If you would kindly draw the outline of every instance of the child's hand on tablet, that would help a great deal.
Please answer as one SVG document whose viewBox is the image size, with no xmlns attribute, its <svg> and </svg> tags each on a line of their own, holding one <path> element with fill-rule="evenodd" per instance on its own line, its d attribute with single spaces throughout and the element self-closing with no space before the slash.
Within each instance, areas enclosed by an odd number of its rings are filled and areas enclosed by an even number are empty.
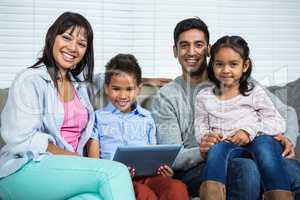
<svg viewBox="0 0 300 200">
<path fill-rule="evenodd" d="M 174 176 L 174 172 L 169 166 L 165 165 L 161 166 L 160 166 L 157 171 L 157 174 L 163 176 L 170 177 Z"/>
<path fill-rule="evenodd" d="M 132 179 L 135 175 L 137 173 L 135 172 L 135 168 L 128 166 L 128 169 L 130 173 Z"/>
</svg>

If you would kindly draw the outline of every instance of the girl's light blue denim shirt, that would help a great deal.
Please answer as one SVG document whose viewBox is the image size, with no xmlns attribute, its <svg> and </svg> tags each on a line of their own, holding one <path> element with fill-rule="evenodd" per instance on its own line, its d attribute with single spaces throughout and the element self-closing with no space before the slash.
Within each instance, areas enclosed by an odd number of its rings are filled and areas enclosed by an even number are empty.
<svg viewBox="0 0 300 200">
<path fill-rule="evenodd" d="M 6 104 L 1 114 L 1 135 L 6 144 L 0 151 L 0 178 L 5 177 L 15 172 L 28 162 L 32 160 L 35 161 L 40 161 L 44 155 L 48 154 L 47 149 L 49 141 L 62 148 L 68 151 L 74 151 L 71 145 L 67 143 L 61 135 L 60 131 L 64 118 L 64 112 L 63 103 L 59 98 L 58 92 L 46 68 L 43 64 L 40 68 L 28 68 L 19 73 L 11 86 Z M 89 114 L 89 120 L 84 130 L 81 135 L 76 152 L 82 155 L 84 147 L 91 135 L 94 121 L 94 115 L 93 108 L 90 102 L 87 90 L 87 86 L 85 82 L 78 82 L 72 81 L 73 85 L 82 104 L 87 110 Z M 71 76 L 71 80 L 75 79 Z"/>
</svg>

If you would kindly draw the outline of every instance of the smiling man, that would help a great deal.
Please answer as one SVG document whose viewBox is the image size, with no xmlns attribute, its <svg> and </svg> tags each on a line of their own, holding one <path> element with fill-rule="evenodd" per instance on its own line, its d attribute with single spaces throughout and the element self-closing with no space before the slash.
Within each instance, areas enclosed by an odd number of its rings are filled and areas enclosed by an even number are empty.
<svg viewBox="0 0 300 200">
<path fill-rule="evenodd" d="M 217 140 L 213 137 L 207 137 L 201 141 L 200 147 L 195 138 L 194 125 L 194 107 L 196 94 L 202 89 L 212 84 L 207 81 L 207 58 L 209 55 L 209 34 L 207 26 L 200 18 L 190 18 L 181 21 L 176 26 L 174 32 L 174 43 L 173 50 L 175 58 L 177 58 L 182 68 L 182 74 L 168 84 L 161 88 L 152 100 L 151 110 L 157 127 L 157 138 L 159 144 L 183 144 L 184 147 L 175 161 L 174 168 L 176 170 L 175 177 L 183 181 L 188 187 L 190 195 L 194 197 L 199 195 L 199 191 L 201 180 L 201 173 L 202 169 L 205 164 L 200 155 L 200 149 L 208 150 Z M 227 199 L 235 199 L 252 200 L 260 198 L 260 176 L 254 161 L 246 158 L 235 158 L 229 165 L 226 185 Z M 300 178 L 297 174 L 300 169 L 300 164 L 293 160 L 285 159 L 285 166 L 289 172 L 294 171 L 294 173 L 289 173 L 293 183 L 292 188 L 296 193 L 296 198 L 299 195 L 297 191 L 299 187 Z M 291 157 L 294 153 L 292 146 L 288 139 L 284 137 L 279 139 L 285 148 L 283 154 L 287 157 Z"/>
</svg>

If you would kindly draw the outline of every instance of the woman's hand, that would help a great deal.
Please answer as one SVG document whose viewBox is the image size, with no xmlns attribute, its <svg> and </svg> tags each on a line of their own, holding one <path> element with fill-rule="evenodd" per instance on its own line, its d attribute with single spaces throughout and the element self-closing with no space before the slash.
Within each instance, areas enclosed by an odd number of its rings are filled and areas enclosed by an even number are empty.
<svg viewBox="0 0 300 200">
<path fill-rule="evenodd" d="M 100 157 L 100 146 L 98 141 L 94 139 L 90 138 L 92 139 L 89 139 L 86 145 L 87 149 L 87 156 L 93 158 L 99 159 Z"/>
<path fill-rule="evenodd" d="M 73 152 L 67 151 L 53 144 L 54 143 L 49 142 L 48 144 L 47 151 L 53 154 L 64 155 L 76 156 L 80 156 L 77 152 Z"/>
<path fill-rule="evenodd" d="M 295 151 L 292 143 L 287 137 L 282 134 L 277 134 L 279 135 L 274 136 L 274 140 L 275 139 L 280 142 L 281 142 L 282 145 L 284 149 L 283 148 L 282 156 L 286 158 L 294 158 L 295 156 Z"/>
<path fill-rule="evenodd" d="M 217 143 L 219 143 L 222 139 L 222 134 L 216 133 L 210 133 L 212 134 L 207 134 L 202 137 L 200 143 L 200 153 L 202 157 L 203 158 L 205 159 L 210 148 Z"/>
<path fill-rule="evenodd" d="M 160 166 L 157 171 L 157 174 L 163 176 L 168 177 L 172 177 L 174 176 L 174 172 L 169 166 L 165 165 L 161 166 Z"/>
<path fill-rule="evenodd" d="M 249 133 L 245 132 L 247 131 L 242 130 L 238 130 L 235 134 L 225 139 L 228 141 L 232 143 L 240 146 L 248 144 L 250 141 Z"/>
</svg>

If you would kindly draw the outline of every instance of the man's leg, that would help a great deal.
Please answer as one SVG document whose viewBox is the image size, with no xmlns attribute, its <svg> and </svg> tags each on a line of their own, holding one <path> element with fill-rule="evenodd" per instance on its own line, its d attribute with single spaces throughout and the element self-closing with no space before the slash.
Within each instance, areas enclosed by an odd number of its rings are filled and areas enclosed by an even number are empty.
<svg viewBox="0 0 300 200">
<path fill-rule="evenodd" d="M 226 183 L 227 191 L 227 200 L 260 200 L 260 175 L 256 165 L 254 161 L 250 159 L 246 158 L 234 158 L 230 163 L 228 167 L 227 176 L 227 185 Z M 198 197 L 199 188 L 201 183 L 201 172 L 205 164 L 203 161 L 196 166 L 188 170 L 182 171 L 177 171 L 174 177 L 182 181 L 187 185 L 189 193 L 192 197 Z M 299 174 L 299 181 L 300 179 L 300 172 Z M 300 193 L 300 187 L 299 188 L 299 195 Z M 300 182 L 298 182 L 299 186 Z M 300 165 L 299 168 L 300 171 Z"/>
<path fill-rule="evenodd" d="M 234 158 L 230 163 L 228 167 L 227 174 L 228 174 L 226 188 L 227 186 L 227 199 L 230 200 L 259 200 L 261 195 L 260 191 L 260 175 L 257 167 L 256 164 L 253 160 L 246 158 Z"/>
<path fill-rule="evenodd" d="M 201 173 L 203 168 L 205 164 L 204 162 L 201 162 L 194 167 L 187 170 L 177 171 L 176 170 L 174 178 L 177 179 L 181 180 L 184 184 L 185 183 L 188 189 L 189 195 L 193 197 L 198 197 L 199 193 L 199 190 L 201 182 Z"/>
<path fill-rule="evenodd" d="M 227 195 L 228 200 L 245 199 L 245 200 L 250 199 L 256 200 L 261 199 L 260 174 L 257 167 L 255 162 L 251 159 L 243 158 L 236 158 L 230 163 L 230 167 L 228 168 L 227 189 L 228 192 Z M 296 160 L 290 159 L 284 159 L 284 166 L 289 175 L 291 183 L 291 188 L 295 195 L 295 200 L 300 200 L 300 162 Z"/>
<path fill-rule="evenodd" d="M 260 200 L 260 175 L 256 165 L 254 161 L 248 158 L 234 158 L 229 164 L 227 171 L 227 181 L 226 185 L 227 197 L 228 200 L 237 200 L 241 199 L 246 200 Z M 205 162 L 201 162 L 194 167 L 187 170 L 181 171 L 176 171 L 174 178 L 176 178 L 180 180 L 186 184 L 188 188 L 189 193 L 193 198 L 198 196 L 199 189 L 201 182 L 201 173 L 205 165 Z M 300 173 L 299 174 L 299 195 L 300 193 Z M 293 167 L 294 165 L 289 164 L 290 167 Z M 300 165 L 298 170 L 300 171 Z"/>
<path fill-rule="evenodd" d="M 199 194 L 199 190 L 202 180 L 203 182 L 203 177 L 208 176 L 204 174 L 203 173 L 205 167 L 207 167 L 206 162 L 202 162 L 200 163 L 194 167 L 184 171 L 176 171 L 175 173 L 175 177 L 183 182 L 187 185 L 189 193 L 192 197 L 197 197 Z M 229 144 L 224 142 L 222 146 L 218 145 L 214 146 L 213 150 L 214 150 L 213 154 L 217 155 L 217 157 L 220 156 L 221 152 L 225 151 L 224 149 L 230 150 L 234 145 Z M 241 155 L 243 151 L 237 148 L 233 151 L 230 152 L 230 156 L 227 158 L 225 163 L 219 165 L 214 162 L 213 161 L 213 166 L 217 166 L 224 165 L 222 166 L 226 168 L 221 171 L 224 171 L 227 167 L 227 162 L 230 157 L 233 157 Z M 247 174 L 248 173 L 243 173 L 242 171 L 234 170 L 235 173 L 232 175 L 236 176 L 247 177 Z M 232 185 L 234 190 L 235 187 L 235 183 L 237 184 L 240 182 L 235 180 L 235 177 L 233 177 L 234 181 L 233 181 Z M 217 169 L 218 173 L 220 173 L 221 169 Z M 224 148 L 222 147 L 225 146 L 228 145 L 228 147 Z M 214 159 L 219 162 L 220 159 Z M 228 167 L 230 166 L 230 162 L 229 161 Z M 232 188 L 231 187 L 227 188 L 230 190 Z M 222 181 L 226 183 L 227 180 Z M 217 173 L 213 173 L 214 176 Z M 231 193 L 229 190 L 229 194 L 232 194 Z M 225 173 L 223 176 L 227 173 L 223 172 Z"/>
<path fill-rule="evenodd" d="M 295 200 L 300 200 L 300 163 L 298 160 L 290 159 L 284 159 L 284 167 L 286 170 L 289 176 L 291 183 L 291 189 L 295 194 Z"/>
</svg>

